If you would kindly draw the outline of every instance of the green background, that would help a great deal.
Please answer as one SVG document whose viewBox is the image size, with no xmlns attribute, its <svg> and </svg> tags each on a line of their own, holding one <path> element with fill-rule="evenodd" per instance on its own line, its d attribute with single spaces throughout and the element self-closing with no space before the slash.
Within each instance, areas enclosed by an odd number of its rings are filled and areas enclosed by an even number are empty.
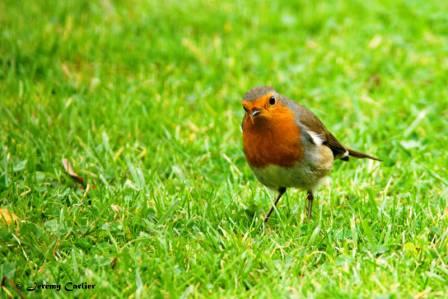
<svg viewBox="0 0 448 299">
<path fill-rule="evenodd" d="M 15 213 L 20 218 L 19 225 L 0 225 L 0 276 L 3 280 L 2 295 L 17 294 L 12 284 L 85 282 L 97 285 L 93 291 L 61 292 L 52 291 L 24 292 L 26 296 L 135 297 L 267 297 L 351 297 L 355 298 L 446 297 L 448 290 L 448 172 L 447 168 L 448 120 L 448 1 L 237 1 L 21 1 L 5 0 L 0 2 L 0 207 Z M 362 160 L 335 163 L 331 186 L 323 186 L 316 195 L 313 221 L 305 222 L 305 192 L 290 190 L 266 226 L 261 223 L 274 195 L 257 182 L 246 163 L 241 148 L 242 94 L 256 85 L 271 85 L 283 94 L 312 109 L 344 144 L 382 158 L 384 163 Z M 97 188 L 86 193 L 67 176 L 60 160 L 69 158 L 76 172 Z"/>
</svg>

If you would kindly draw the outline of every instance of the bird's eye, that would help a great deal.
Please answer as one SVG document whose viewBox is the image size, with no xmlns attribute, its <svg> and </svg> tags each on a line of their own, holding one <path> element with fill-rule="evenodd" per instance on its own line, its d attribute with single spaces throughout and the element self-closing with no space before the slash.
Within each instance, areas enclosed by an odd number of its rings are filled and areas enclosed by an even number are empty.
<svg viewBox="0 0 448 299">
<path fill-rule="evenodd" d="M 273 96 L 272 95 L 269 99 L 269 103 L 270 105 L 274 105 L 276 102 L 276 98 Z"/>
</svg>

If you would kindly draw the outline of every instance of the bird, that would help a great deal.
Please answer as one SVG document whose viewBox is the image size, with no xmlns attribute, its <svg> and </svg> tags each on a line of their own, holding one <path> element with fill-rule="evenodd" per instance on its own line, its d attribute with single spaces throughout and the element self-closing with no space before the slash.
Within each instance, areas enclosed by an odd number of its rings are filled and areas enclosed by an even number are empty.
<svg viewBox="0 0 448 299">
<path fill-rule="evenodd" d="M 356 158 L 364 158 L 381 161 L 379 158 L 351 149 L 341 144 L 316 115 L 305 107 L 282 95 L 270 86 L 261 86 L 250 89 L 243 97 L 242 104 L 245 111 L 242 123 L 242 129 L 243 149 L 246 160 L 256 177 L 262 184 L 278 193 L 271 208 L 264 218 L 265 224 L 288 188 L 297 188 L 307 192 L 307 206 L 306 211 L 308 220 L 312 218 L 312 210 L 315 190 L 322 181 L 331 172 L 334 160 L 349 161 L 351 157 Z"/>
</svg>

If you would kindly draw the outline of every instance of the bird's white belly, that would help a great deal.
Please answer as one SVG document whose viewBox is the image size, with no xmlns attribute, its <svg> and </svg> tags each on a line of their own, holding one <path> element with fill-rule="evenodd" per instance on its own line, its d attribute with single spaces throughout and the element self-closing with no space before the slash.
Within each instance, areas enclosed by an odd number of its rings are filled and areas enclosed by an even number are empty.
<svg viewBox="0 0 448 299">
<path fill-rule="evenodd" d="M 331 171 L 333 159 L 329 149 L 321 147 L 316 151 L 309 152 L 304 161 L 298 162 L 290 167 L 286 167 L 275 165 L 269 165 L 260 168 L 252 167 L 254 173 L 260 182 L 270 188 L 277 190 L 281 187 L 293 187 L 308 190 L 314 190 L 321 180 L 323 178 Z M 326 152 L 328 149 L 329 153 Z"/>
</svg>

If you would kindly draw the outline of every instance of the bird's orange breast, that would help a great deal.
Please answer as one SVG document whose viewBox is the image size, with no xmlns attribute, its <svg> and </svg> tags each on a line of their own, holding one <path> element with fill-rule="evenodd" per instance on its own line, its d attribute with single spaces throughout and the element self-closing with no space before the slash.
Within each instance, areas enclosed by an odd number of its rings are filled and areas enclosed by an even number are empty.
<svg viewBox="0 0 448 299">
<path fill-rule="evenodd" d="M 243 121 L 243 142 L 244 152 L 249 164 L 253 167 L 261 168 L 270 165 L 276 165 L 286 167 L 292 166 L 297 162 L 303 159 L 304 153 L 300 137 L 300 129 L 296 124 L 294 117 L 293 112 L 285 107 L 266 118 L 257 120 L 253 123 L 247 115 Z"/>
</svg>

